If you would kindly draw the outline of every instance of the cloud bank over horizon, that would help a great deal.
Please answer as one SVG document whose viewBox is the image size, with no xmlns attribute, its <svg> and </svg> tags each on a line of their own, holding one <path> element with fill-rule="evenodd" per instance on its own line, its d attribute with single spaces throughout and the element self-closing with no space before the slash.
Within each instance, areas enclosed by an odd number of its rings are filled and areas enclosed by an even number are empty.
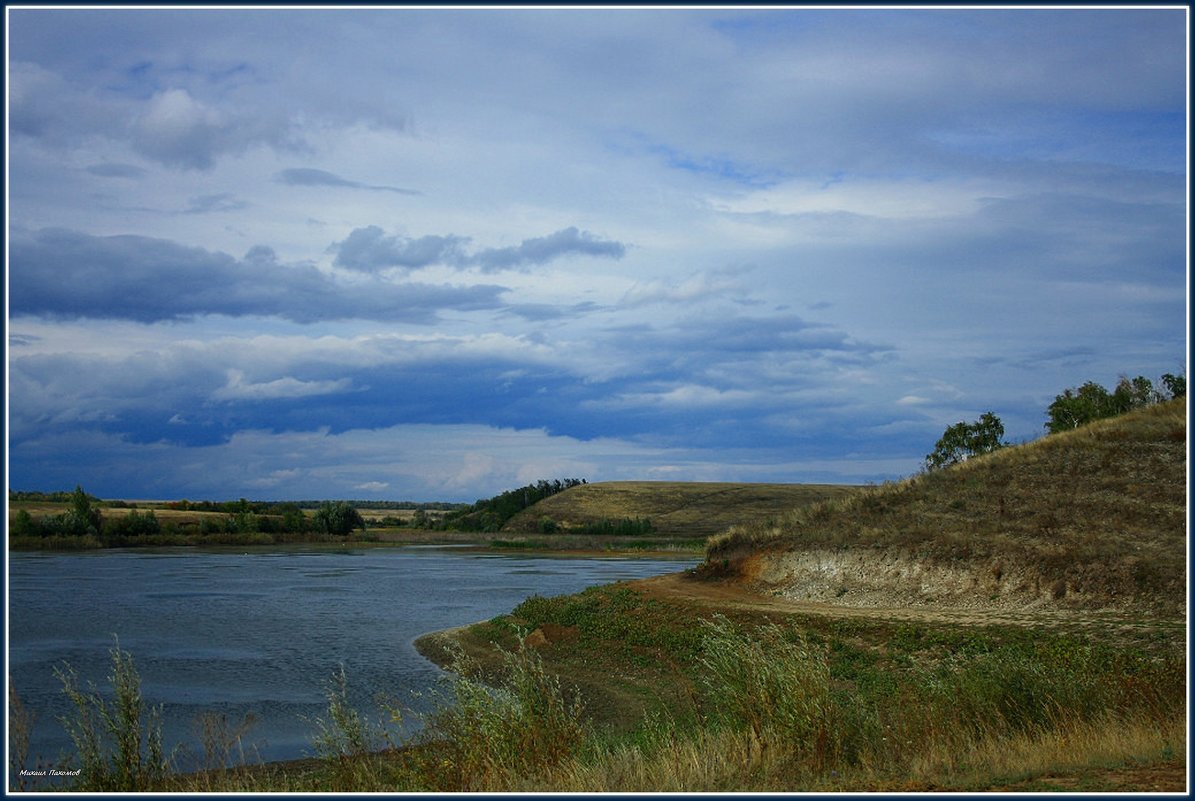
<svg viewBox="0 0 1195 801">
<path fill-rule="evenodd" d="M 1184 9 L 292 9 L 10 9 L 8 331 L 10 488 L 54 490 L 81 485 L 104 497 L 476 499 L 543 477 L 865 483 L 913 474 L 947 425 L 994 410 L 1014 442 L 1040 437 L 1049 401 L 1070 385 L 1184 371 L 1187 356 L 1186 13 Z"/>
</svg>

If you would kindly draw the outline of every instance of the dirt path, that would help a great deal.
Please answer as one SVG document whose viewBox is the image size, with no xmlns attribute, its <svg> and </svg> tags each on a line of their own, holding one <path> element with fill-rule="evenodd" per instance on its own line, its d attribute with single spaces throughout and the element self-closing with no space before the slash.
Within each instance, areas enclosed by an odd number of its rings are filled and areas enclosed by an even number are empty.
<svg viewBox="0 0 1195 801">
<path fill-rule="evenodd" d="M 1185 637 L 1185 621 L 1156 618 L 1146 619 L 1119 611 L 1047 609 L 1013 609 L 990 607 L 960 608 L 939 606 L 897 607 L 850 606 L 814 601 L 804 601 L 756 593 L 738 581 L 698 578 L 686 573 L 674 573 L 633 582 L 632 586 L 652 597 L 698 604 L 715 608 L 728 608 L 783 615 L 814 615 L 843 618 L 860 618 L 928 623 L 971 625 L 1009 625 L 1071 629 L 1097 628 L 1137 632 L 1164 630 L 1178 637 Z"/>
</svg>

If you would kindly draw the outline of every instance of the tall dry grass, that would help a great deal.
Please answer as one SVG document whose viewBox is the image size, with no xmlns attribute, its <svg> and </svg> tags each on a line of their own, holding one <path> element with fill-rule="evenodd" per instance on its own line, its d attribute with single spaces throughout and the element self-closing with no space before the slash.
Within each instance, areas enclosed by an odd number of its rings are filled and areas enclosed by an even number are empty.
<svg viewBox="0 0 1195 801">
<path fill-rule="evenodd" d="M 926 559 L 953 561 L 1006 558 L 1039 571 L 1046 586 L 1055 581 L 1081 587 L 1088 596 L 1157 606 L 1179 614 L 1185 597 L 1186 477 L 1186 400 L 1181 398 L 968 460 L 958 465 L 793 510 L 777 518 L 741 523 L 707 541 L 707 564 L 713 569 L 750 553 L 820 548 L 901 549 Z"/>
<path fill-rule="evenodd" d="M 131 657 L 114 648 L 112 681 L 118 698 L 113 705 L 63 679 L 66 691 L 76 703 L 76 719 L 68 722 L 87 773 L 72 789 L 120 791 L 247 792 L 750 792 L 860 790 L 922 786 L 983 789 L 1047 773 L 1172 758 L 1185 752 L 1185 670 L 1178 660 L 1135 654 L 1110 659 L 1108 652 L 1059 638 L 1038 646 L 1029 637 L 1003 642 L 976 637 L 954 656 L 932 664 L 912 665 L 893 681 L 845 681 L 825 644 L 790 626 L 747 626 L 717 616 L 704 624 L 695 672 L 699 679 L 691 708 L 654 712 L 628 733 L 596 730 L 586 723 L 580 698 L 564 689 L 536 651 L 524 645 L 503 653 L 504 672 L 498 689 L 483 683 L 476 665 L 463 658 L 423 721 L 422 733 L 401 743 L 390 725 L 366 720 L 348 705 L 347 679 L 342 670 L 329 685 L 327 716 L 317 720 L 313 741 L 321 759 L 306 769 L 223 767 L 192 774 L 173 773 L 161 752 L 154 716 L 146 714 Z M 216 758 L 230 755 L 244 731 L 215 726 Z"/>
</svg>

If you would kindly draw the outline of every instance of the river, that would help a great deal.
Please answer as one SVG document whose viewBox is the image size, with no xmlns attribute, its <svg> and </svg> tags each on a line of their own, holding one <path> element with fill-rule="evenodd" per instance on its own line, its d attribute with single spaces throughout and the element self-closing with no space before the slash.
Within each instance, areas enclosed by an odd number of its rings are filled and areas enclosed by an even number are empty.
<svg viewBox="0 0 1195 801">
<path fill-rule="evenodd" d="M 250 716 L 255 722 L 244 737 L 250 761 L 283 760 L 313 755 L 314 718 L 326 716 L 328 684 L 342 665 L 348 680 L 350 702 L 371 717 L 383 714 L 375 701 L 382 693 L 418 711 L 420 702 L 411 696 L 435 685 L 443 672 L 416 652 L 412 642 L 422 634 L 505 614 L 527 596 L 570 594 L 589 586 L 674 572 L 694 565 L 697 558 L 580 557 L 546 554 L 506 554 L 447 547 L 348 548 L 337 550 L 279 546 L 247 549 L 136 549 L 81 553 L 10 553 L 8 646 L 10 679 L 26 709 L 34 715 L 29 763 L 50 764 L 73 747 L 58 717 L 71 712 L 54 669 L 68 662 L 86 686 L 90 681 L 106 692 L 114 642 L 134 657 L 146 703 L 163 706 L 163 740 L 167 748 L 181 746 L 177 761 L 184 770 L 203 758 L 196 722 L 205 714 L 223 715 L 233 725 Z"/>
</svg>

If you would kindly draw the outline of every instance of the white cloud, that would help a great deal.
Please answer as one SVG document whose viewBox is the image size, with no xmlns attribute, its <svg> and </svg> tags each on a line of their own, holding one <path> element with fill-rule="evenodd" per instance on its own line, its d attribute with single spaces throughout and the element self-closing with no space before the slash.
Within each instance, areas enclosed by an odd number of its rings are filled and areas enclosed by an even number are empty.
<svg viewBox="0 0 1195 801">
<path fill-rule="evenodd" d="M 739 214 L 820 215 L 844 214 L 893 220 L 907 220 L 960 217 L 975 213 L 989 199 L 1003 196 L 1011 189 L 1006 183 L 987 180 L 906 178 L 880 180 L 847 176 L 830 182 L 793 181 L 723 199 L 711 199 L 711 205 L 718 210 Z"/>
<path fill-rule="evenodd" d="M 73 486 L 77 470 L 235 497 L 243 486 L 307 496 L 362 493 L 376 484 L 401 497 L 482 496 L 557 470 L 580 476 L 800 477 L 818 463 L 832 475 L 888 473 L 904 453 L 915 468 L 946 420 L 989 406 L 1024 426 L 1009 437 L 1040 433 L 1040 400 L 1085 380 L 1176 371 L 1186 345 L 1186 47 L 1182 9 L 1015 10 L 709 9 L 418 10 L 414 9 L 114 11 L 18 8 L 10 16 L 11 210 L 10 431 L 20 481 Z M 60 458 L 59 440 L 90 444 L 86 463 Z"/>
<path fill-rule="evenodd" d="M 342 379 L 323 381 L 302 381 L 289 376 L 258 383 L 246 382 L 243 371 L 231 368 L 228 372 L 228 382 L 211 394 L 213 399 L 223 401 L 246 400 L 260 400 L 284 398 L 297 398 L 346 392 L 352 389 L 352 379 Z"/>
</svg>

